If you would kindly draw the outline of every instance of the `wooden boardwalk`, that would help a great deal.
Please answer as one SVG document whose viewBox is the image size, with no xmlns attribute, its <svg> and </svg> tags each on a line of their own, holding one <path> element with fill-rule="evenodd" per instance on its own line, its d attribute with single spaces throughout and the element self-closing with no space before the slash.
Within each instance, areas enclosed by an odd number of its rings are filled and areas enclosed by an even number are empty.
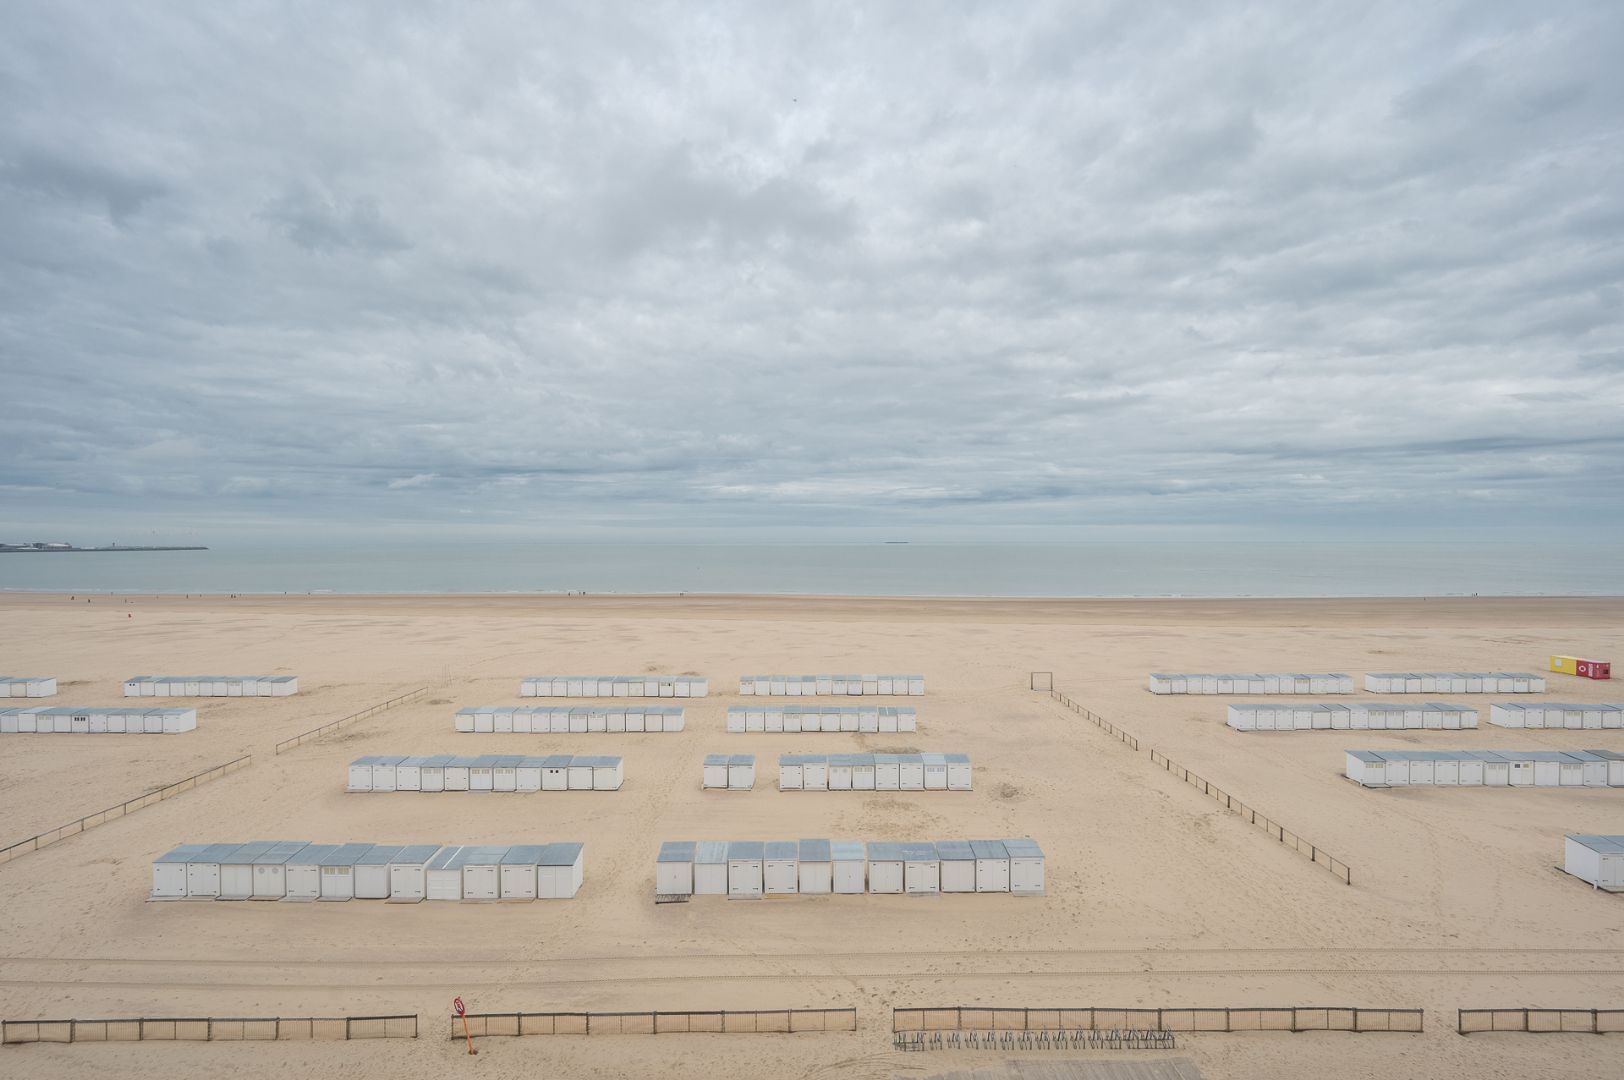
<svg viewBox="0 0 1624 1080">
<path fill-rule="evenodd" d="M 1067 1061 L 1038 1061 L 1014 1060 L 930 1074 L 925 1080 L 1202 1080 L 1198 1067 L 1190 1059 L 1178 1058 L 1165 1060 L 1098 1061 L 1071 1060 Z"/>
</svg>

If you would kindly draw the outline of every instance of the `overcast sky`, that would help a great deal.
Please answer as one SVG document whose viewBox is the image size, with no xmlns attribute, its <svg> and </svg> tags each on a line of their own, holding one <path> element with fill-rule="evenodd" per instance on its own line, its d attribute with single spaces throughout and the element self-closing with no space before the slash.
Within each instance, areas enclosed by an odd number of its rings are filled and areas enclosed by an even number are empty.
<svg viewBox="0 0 1624 1080">
<path fill-rule="evenodd" d="M 8 3 L 0 39 L 0 538 L 103 540 L 111 523 L 166 531 L 432 523 L 533 528 L 863 526 L 963 532 L 985 527 L 1272 526 L 1291 533 L 1362 523 L 1572 526 L 1624 517 L 1624 6 L 1617 3 L 1167 4 L 815 5 L 608 5 L 114 4 Z"/>
</svg>

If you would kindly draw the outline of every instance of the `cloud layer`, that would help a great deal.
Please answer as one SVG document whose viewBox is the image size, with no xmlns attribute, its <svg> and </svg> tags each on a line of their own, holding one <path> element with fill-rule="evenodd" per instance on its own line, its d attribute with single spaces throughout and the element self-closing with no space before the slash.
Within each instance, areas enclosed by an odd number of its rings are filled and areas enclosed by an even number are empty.
<svg viewBox="0 0 1624 1080">
<path fill-rule="evenodd" d="M 752 527 L 831 523 L 956 527 L 1238 523 L 1292 530 L 1355 522 L 1567 525 L 1624 519 L 1624 143 L 1624 10 L 1610 4 L 1467 3 L 1434 5 L 992 5 L 823 8 L 747 5 L 20 5 L 0 38 L 0 362 L 6 400 L 0 517 L 18 527 L 108 515 L 194 522 L 415 522 Z"/>
</svg>

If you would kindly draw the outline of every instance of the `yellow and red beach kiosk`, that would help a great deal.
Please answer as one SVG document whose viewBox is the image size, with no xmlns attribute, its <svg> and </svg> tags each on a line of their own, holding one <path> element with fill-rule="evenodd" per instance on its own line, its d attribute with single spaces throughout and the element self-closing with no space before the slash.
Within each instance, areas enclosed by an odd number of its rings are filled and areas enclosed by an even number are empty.
<svg viewBox="0 0 1624 1080">
<path fill-rule="evenodd" d="M 1581 659 L 1573 656 L 1552 655 L 1550 659 L 1550 671 L 1561 672 L 1595 680 L 1610 680 L 1610 662 Z"/>
</svg>

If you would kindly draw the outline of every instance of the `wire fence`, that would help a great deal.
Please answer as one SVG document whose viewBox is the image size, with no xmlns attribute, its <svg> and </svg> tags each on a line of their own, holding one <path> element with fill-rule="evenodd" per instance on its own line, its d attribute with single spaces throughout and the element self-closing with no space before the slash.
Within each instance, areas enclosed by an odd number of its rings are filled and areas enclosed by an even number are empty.
<svg viewBox="0 0 1624 1080">
<path fill-rule="evenodd" d="M 393 707 L 413 701 L 427 692 L 428 687 L 423 687 L 374 705 L 277 743 L 274 751 L 277 755 L 325 735 L 344 725 L 362 720 L 378 714 Z"/>
<path fill-rule="evenodd" d="M 1123 743 L 1136 751 L 1141 748 L 1137 738 L 1120 729 L 1051 686 L 1048 692 L 1051 696 Z"/>
<path fill-rule="evenodd" d="M 1510 1009 L 1458 1009 L 1457 1032 L 1462 1035 L 1487 1032 L 1561 1033 L 1589 1033 L 1593 1034 L 1624 1033 L 1624 1009 L 1583 1009 L 1514 1008 Z"/>
<path fill-rule="evenodd" d="M 938 1031 L 1117 1031 L 1204 1032 L 1215 1033 L 1269 1031 L 1292 1032 L 1321 1031 L 1421 1033 L 1424 1009 L 1303 1006 L 1277 1007 L 1153 1008 L 998 1008 L 959 1006 L 893 1010 L 893 1032 Z"/>
<path fill-rule="evenodd" d="M 1351 868 L 1342 860 L 1333 856 L 1321 847 L 1174 761 L 1154 748 L 1146 748 L 1152 763 L 1177 776 L 1272 837 L 1351 886 Z M 1135 751 L 1141 751 L 1140 741 L 1136 737 L 1105 720 L 1051 685 L 1047 690 L 1050 696 Z M 1038 682 L 1036 677 L 1046 673 L 1034 673 L 1033 686 Z"/>
<path fill-rule="evenodd" d="M 418 1037 L 418 1018 L 416 1014 L 351 1017 L 195 1017 L 191 1018 L 159 1017 L 103 1019 L 0 1020 L 0 1041 L 6 1044 L 45 1043 L 165 1041 L 229 1041 L 346 1040 Z"/>
<path fill-rule="evenodd" d="M 1191 785 L 1199 788 L 1210 797 L 1277 840 L 1351 885 L 1351 870 L 1346 863 L 1250 806 L 1168 758 L 1152 748 L 1149 752 L 1152 761 Z"/>
<path fill-rule="evenodd" d="M 524 1012 L 467 1014 L 467 1032 L 474 1037 L 493 1036 L 699 1033 L 784 1033 L 851 1031 L 857 1030 L 856 1008 L 730 1011 L 566 1012 Z M 451 1038 L 464 1038 L 463 1017 L 451 1017 Z"/>
<path fill-rule="evenodd" d="M 215 766 L 137 797 L 0 849 L 0 863 L 4 863 L 144 808 L 246 767 L 251 763 L 251 755 L 245 755 L 226 763 Z"/>
</svg>

